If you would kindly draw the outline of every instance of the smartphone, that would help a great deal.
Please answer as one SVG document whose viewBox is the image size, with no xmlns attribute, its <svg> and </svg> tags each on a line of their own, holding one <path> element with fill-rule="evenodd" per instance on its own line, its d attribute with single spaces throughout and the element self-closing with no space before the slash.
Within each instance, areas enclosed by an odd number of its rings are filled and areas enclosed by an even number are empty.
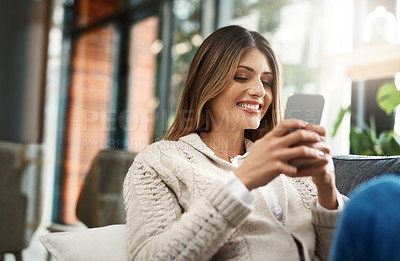
<svg viewBox="0 0 400 261">
<path fill-rule="evenodd" d="M 305 94 L 295 93 L 288 97 L 284 118 L 287 119 L 295 118 L 297 119 L 301 119 L 311 124 L 319 125 L 321 120 L 324 104 L 324 96 L 317 94 Z"/>
</svg>

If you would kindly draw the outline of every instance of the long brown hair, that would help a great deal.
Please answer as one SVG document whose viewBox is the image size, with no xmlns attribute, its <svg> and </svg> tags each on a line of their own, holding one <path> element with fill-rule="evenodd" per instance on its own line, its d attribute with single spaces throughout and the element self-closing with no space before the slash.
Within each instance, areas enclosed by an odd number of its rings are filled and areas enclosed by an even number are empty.
<svg viewBox="0 0 400 261">
<path fill-rule="evenodd" d="M 260 125 L 257 129 L 245 131 L 245 137 L 253 141 L 257 140 L 274 127 L 280 119 L 281 105 L 281 73 L 280 66 L 274 52 L 269 43 L 263 36 L 256 32 L 248 30 L 242 27 L 233 25 L 224 27 L 217 30 L 204 40 L 195 55 L 190 65 L 187 79 L 174 121 L 165 134 L 164 139 L 169 140 L 177 140 L 181 137 L 194 132 L 207 131 L 211 131 L 211 125 L 208 104 L 225 89 L 230 80 L 234 78 L 241 57 L 247 49 L 256 48 L 265 54 L 273 74 L 273 81 L 271 86 L 273 97 L 272 102 L 265 115 L 261 120 Z"/>
</svg>

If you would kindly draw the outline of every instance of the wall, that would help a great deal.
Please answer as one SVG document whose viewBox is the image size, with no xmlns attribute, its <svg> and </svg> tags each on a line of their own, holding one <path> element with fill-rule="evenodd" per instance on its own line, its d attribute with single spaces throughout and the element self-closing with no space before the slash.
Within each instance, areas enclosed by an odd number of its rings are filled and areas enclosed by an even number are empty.
<svg viewBox="0 0 400 261">
<path fill-rule="evenodd" d="M 17 1 L 1 1 L 0 6 L 0 124 L 0 140 L 11 141 L 21 143 L 41 143 L 42 137 L 43 104 L 45 79 L 44 74 L 46 64 L 47 42 L 47 22 L 49 6 L 49 1 L 45 0 L 21 0 Z"/>
</svg>

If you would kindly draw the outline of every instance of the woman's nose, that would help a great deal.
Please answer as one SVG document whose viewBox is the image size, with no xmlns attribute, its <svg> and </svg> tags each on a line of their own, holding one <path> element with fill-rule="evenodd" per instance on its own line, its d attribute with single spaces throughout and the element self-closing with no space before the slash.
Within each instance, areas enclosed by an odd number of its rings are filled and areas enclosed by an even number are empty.
<svg viewBox="0 0 400 261">
<path fill-rule="evenodd" d="M 266 93 L 264 86 L 261 80 L 257 80 L 253 82 L 252 83 L 249 89 L 249 94 L 252 96 L 260 97 L 264 97 Z"/>
</svg>

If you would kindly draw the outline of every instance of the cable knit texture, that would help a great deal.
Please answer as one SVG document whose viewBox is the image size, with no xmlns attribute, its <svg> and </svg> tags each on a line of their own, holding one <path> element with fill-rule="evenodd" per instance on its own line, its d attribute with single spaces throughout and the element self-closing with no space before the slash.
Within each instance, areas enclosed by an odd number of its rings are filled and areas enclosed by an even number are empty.
<svg viewBox="0 0 400 261">
<path fill-rule="evenodd" d="M 339 211 L 324 211 L 316 208 L 316 189 L 310 178 L 290 178 L 282 174 L 271 182 L 283 211 L 283 219 L 281 224 L 272 214 L 259 189 L 254 190 L 255 200 L 253 210 L 234 196 L 221 180 L 234 169 L 232 165 L 215 156 L 213 152 L 205 145 L 197 134 L 190 134 L 177 141 L 161 141 L 155 143 L 136 157 L 125 179 L 124 186 L 124 197 L 127 213 L 128 243 L 130 260 L 286 260 L 299 260 L 299 251 L 295 241 L 300 242 L 305 260 L 327 260 L 331 238 Z"/>
</svg>

